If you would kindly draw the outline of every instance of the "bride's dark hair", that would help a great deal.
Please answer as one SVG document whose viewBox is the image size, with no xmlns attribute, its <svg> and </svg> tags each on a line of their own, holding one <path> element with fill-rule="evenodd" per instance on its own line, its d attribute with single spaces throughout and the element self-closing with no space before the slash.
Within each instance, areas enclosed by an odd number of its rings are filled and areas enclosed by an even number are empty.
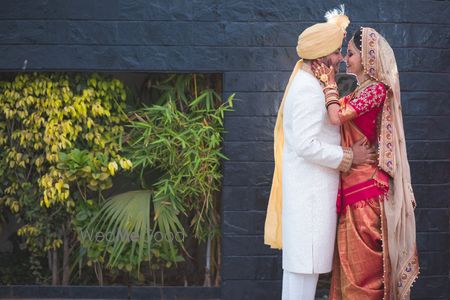
<svg viewBox="0 0 450 300">
<path fill-rule="evenodd" d="M 354 43 L 357 48 L 357 49 L 361 51 L 362 49 L 361 45 L 362 41 L 362 28 L 360 28 L 353 34 L 353 38 L 352 38 Z"/>
</svg>

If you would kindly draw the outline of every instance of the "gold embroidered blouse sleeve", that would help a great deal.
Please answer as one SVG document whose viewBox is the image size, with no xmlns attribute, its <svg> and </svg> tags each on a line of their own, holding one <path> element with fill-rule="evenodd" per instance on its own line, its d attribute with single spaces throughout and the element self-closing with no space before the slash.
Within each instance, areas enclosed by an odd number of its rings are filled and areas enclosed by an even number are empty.
<svg viewBox="0 0 450 300">
<path fill-rule="evenodd" d="M 345 97 L 341 98 L 340 103 L 341 107 L 339 111 L 339 116 L 341 124 L 364 114 L 377 107 L 380 107 L 383 103 L 386 97 L 386 90 L 385 86 L 381 83 L 376 83 L 365 87 L 363 91 L 358 95 L 356 95 L 353 93 Z"/>
</svg>

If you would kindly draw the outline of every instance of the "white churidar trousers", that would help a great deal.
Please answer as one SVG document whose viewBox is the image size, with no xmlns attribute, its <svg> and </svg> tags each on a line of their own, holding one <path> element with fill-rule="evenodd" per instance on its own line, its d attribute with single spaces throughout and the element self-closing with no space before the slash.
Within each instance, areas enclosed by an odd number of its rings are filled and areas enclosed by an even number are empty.
<svg viewBox="0 0 450 300">
<path fill-rule="evenodd" d="M 314 300 L 315 298 L 316 286 L 319 278 L 319 274 L 305 274 L 295 273 L 283 270 L 282 289 L 282 300 Z"/>
</svg>

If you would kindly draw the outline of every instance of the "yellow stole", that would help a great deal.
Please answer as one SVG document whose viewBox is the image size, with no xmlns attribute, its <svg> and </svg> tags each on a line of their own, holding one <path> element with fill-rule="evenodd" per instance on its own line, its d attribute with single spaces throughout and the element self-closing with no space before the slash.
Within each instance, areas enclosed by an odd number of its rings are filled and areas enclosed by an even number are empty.
<svg viewBox="0 0 450 300">
<path fill-rule="evenodd" d="M 284 145 L 283 115 L 284 103 L 292 82 L 298 72 L 301 68 L 304 60 L 299 60 L 296 64 L 289 80 L 278 111 L 276 123 L 274 131 L 274 160 L 275 164 L 271 190 L 267 211 L 265 223 L 264 239 L 264 243 L 268 245 L 272 248 L 278 249 L 282 249 L 282 157 Z"/>
</svg>

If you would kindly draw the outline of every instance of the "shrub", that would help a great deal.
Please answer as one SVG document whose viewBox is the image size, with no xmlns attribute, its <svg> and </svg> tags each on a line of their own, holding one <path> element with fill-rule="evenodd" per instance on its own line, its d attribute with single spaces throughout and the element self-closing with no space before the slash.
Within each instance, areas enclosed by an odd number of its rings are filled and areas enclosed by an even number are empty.
<svg viewBox="0 0 450 300">
<path fill-rule="evenodd" d="M 34 73 L 17 75 L 13 82 L 0 82 L 0 201 L 1 207 L 10 209 L 22 226 L 17 233 L 24 237 L 26 245 L 31 254 L 31 269 L 38 281 L 43 280 L 42 267 L 39 262 L 38 258 L 48 254 L 53 284 L 60 283 L 59 272 L 63 268 L 63 284 L 68 284 L 70 271 L 70 253 L 78 241 L 72 221 L 77 211 L 86 204 L 98 205 L 101 200 L 101 191 L 111 186 L 111 178 L 120 167 L 127 169 L 131 167 L 130 162 L 120 156 L 120 137 L 124 130 L 123 125 L 127 118 L 124 112 L 126 96 L 125 90 L 120 80 L 108 79 L 96 74 L 87 77 L 78 75 Z M 62 267 L 60 261 L 62 251 Z"/>
</svg>

